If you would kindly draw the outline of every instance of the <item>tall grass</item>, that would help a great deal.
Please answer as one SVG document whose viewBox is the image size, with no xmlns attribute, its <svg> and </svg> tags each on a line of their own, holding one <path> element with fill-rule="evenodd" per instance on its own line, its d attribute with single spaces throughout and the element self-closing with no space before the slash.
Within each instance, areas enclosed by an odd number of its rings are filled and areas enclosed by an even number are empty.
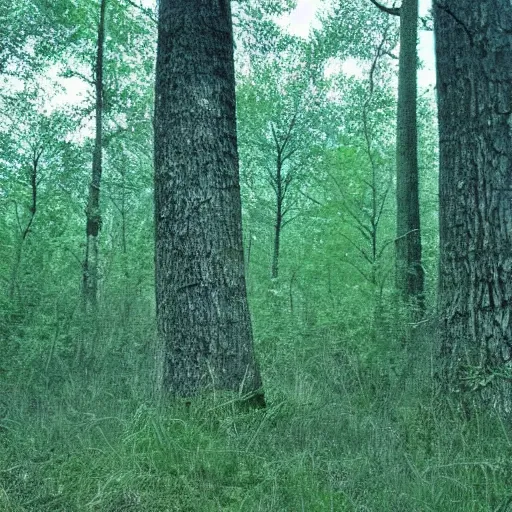
<svg viewBox="0 0 512 512">
<path fill-rule="evenodd" d="M 33 356 L 29 368 L 14 364 L 1 379 L 0 438 L 0 511 L 13 512 L 229 511 L 234 512 L 308 511 L 441 512 L 504 512 L 512 509 L 512 434 L 510 426 L 491 411 L 476 411 L 469 419 L 449 400 L 438 397 L 431 375 L 430 342 L 428 335 L 407 347 L 391 338 L 372 354 L 356 350 L 356 340 L 347 340 L 335 329 L 287 329 L 285 335 L 257 338 L 269 407 L 264 410 L 244 411 L 237 406 L 237 397 L 222 393 L 198 398 L 189 406 L 178 402 L 155 404 L 143 383 L 151 370 L 151 359 L 133 353 L 119 354 L 119 343 L 138 347 L 147 329 L 142 326 L 135 341 L 106 328 L 99 339 L 98 358 L 87 375 L 54 354 L 51 380 L 44 373 L 49 361 Z"/>
</svg>

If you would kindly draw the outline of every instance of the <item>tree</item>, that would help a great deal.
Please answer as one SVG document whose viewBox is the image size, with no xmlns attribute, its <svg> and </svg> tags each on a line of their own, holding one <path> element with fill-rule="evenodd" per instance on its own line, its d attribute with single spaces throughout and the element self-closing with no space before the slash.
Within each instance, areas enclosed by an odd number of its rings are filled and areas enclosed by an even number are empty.
<svg viewBox="0 0 512 512">
<path fill-rule="evenodd" d="M 47 15 L 48 6 L 43 6 L 40 2 L 31 0 L 21 3 L 13 3 L 9 0 L 0 0 L 0 74 L 26 78 L 37 69 L 41 69 L 42 65 L 60 43 L 58 42 L 65 36 L 58 26 L 53 25 Z"/>
<path fill-rule="evenodd" d="M 26 86 L 22 92 L 11 96 L 2 98 L 0 102 L 3 121 L 8 133 L 2 139 L 0 158 L 3 162 L 8 163 L 7 172 L 4 176 L 5 179 L 11 178 L 18 186 L 5 186 L 5 196 L 12 205 L 14 213 L 16 235 L 14 245 L 15 249 L 12 263 L 8 297 L 13 306 L 16 302 L 18 309 L 23 303 L 23 298 L 20 274 L 22 269 L 23 251 L 32 230 L 38 207 L 38 190 L 41 180 L 41 168 L 44 163 L 43 153 L 49 151 L 45 147 L 48 137 L 46 132 L 49 123 L 42 116 L 37 114 L 37 109 L 40 105 L 41 92 L 35 87 Z M 23 190 L 16 190 L 21 183 Z"/>
<path fill-rule="evenodd" d="M 382 11 L 392 15 L 400 15 L 400 41 L 397 116 L 396 161 L 397 184 L 396 189 L 397 212 L 396 253 L 396 287 L 405 303 L 415 302 L 421 312 L 424 301 L 424 272 L 422 264 L 421 228 L 420 223 L 418 154 L 417 117 L 417 42 L 418 0 L 403 0 L 400 8 L 388 8 L 376 0 L 370 0 Z"/>
<path fill-rule="evenodd" d="M 264 405 L 260 376 L 253 352 L 252 330 L 246 294 L 241 223 L 241 210 L 235 111 L 235 86 L 232 27 L 230 1 L 162 0 L 159 7 L 159 19 L 155 93 L 155 169 L 156 293 L 158 334 L 164 346 L 163 388 L 175 396 L 191 396 L 207 388 L 236 391 L 249 396 L 257 404 Z"/>
<path fill-rule="evenodd" d="M 105 20 L 106 0 L 101 0 L 97 40 L 97 53 L 94 71 L 95 93 L 96 102 L 95 107 L 95 137 L 92 168 L 92 174 L 86 210 L 86 248 L 83 269 L 83 292 L 85 303 L 95 309 L 97 305 L 99 252 L 98 238 L 102 222 L 100 208 L 100 192 L 102 169 L 103 131 L 103 64 L 105 33 Z"/>
<path fill-rule="evenodd" d="M 372 119 L 372 112 L 385 113 L 386 109 L 386 91 L 379 87 L 378 73 L 382 58 L 386 55 L 388 40 L 386 29 L 375 51 L 369 74 L 367 92 L 357 92 L 362 101 L 360 108 L 362 121 L 360 129 L 362 137 L 362 148 L 340 147 L 334 152 L 336 168 L 351 159 L 355 168 L 359 167 L 358 171 L 353 172 L 341 182 L 332 172 L 328 174 L 336 186 L 340 200 L 336 202 L 347 217 L 346 227 L 352 228 L 350 234 L 342 233 L 341 235 L 355 251 L 358 262 L 345 259 L 361 276 L 370 286 L 372 294 L 374 336 L 379 323 L 378 319 L 381 314 L 383 290 L 390 271 L 385 268 L 384 259 L 385 252 L 391 240 L 382 241 L 382 226 L 386 211 L 386 205 L 392 181 L 388 161 L 385 157 L 385 144 L 377 139 L 377 133 L 384 136 L 382 123 Z M 365 161 L 358 165 L 354 165 L 362 156 Z M 362 190 L 358 195 L 353 192 L 355 188 Z M 361 169 L 364 173 L 362 179 L 359 175 Z"/>
<path fill-rule="evenodd" d="M 243 105 L 239 110 L 239 118 L 245 124 L 244 129 L 246 133 L 242 134 L 242 153 L 247 153 L 245 176 L 247 182 L 252 181 L 251 193 L 258 195 L 257 209 L 261 211 L 262 204 L 268 202 L 268 213 L 272 215 L 273 232 L 271 274 L 272 279 L 278 279 L 281 248 L 281 238 L 283 229 L 297 217 L 300 186 L 305 186 L 304 179 L 308 169 L 308 154 L 312 147 L 305 142 L 304 110 L 299 112 L 302 98 L 296 96 L 296 92 L 286 88 L 286 95 L 294 96 L 286 101 L 280 100 L 280 94 L 269 85 L 275 76 L 269 69 L 262 73 L 265 85 L 263 89 L 257 90 L 255 84 L 241 88 L 239 96 Z M 267 185 L 271 186 L 272 194 L 268 194 Z M 255 180 L 260 182 L 258 186 L 254 185 Z"/>
<path fill-rule="evenodd" d="M 278 275 L 281 233 L 282 230 L 289 221 L 285 217 L 289 211 L 284 204 L 289 187 L 294 178 L 292 170 L 285 172 L 285 166 L 287 162 L 293 155 L 297 149 L 290 145 L 293 136 L 293 132 L 297 118 L 298 111 L 294 112 L 284 133 L 279 135 L 276 130 L 275 126 L 271 121 L 271 129 L 273 141 L 275 145 L 275 174 L 270 174 L 270 182 L 276 197 L 276 206 L 274 230 L 274 245 L 272 261 L 271 275 L 272 279 L 277 279 Z"/>
<path fill-rule="evenodd" d="M 444 0 L 435 3 L 434 12 L 436 43 L 440 149 L 440 265 L 438 306 L 440 318 L 440 336 L 443 380 L 448 389 L 456 391 L 478 391 L 486 403 L 496 405 L 502 410 L 510 412 L 512 408 L 512 325 L 510 311 L 512 300 L 512 147 L 510 143 L 510 126 L 512 86 L 512 5 L 506 0 L 483 0 L 479 2 Z"/>
<path fill-rule="evenodd" d="M 258 218 L 266 211 L 270 213 L 268 220 L 273 225 L 272 256 L 270 274 L 272 279 L 278 279 L 284 229 L 303 212 L 307 204 L 316 201 L 306 192 L 312 183 L 314 174 L 321 181 L 321 166 L 316 164 L 327 138 L 326 132 L 334 129 L 333 115 L 327 122 L 325 99 L 327 91 L 323 78 L 324 62 L 314 56 L 314 44 L 278 31 L 271 42 L 266 42 L 268 53 L 256 50 L 240 75 L 237 90 L 238 105 L 239 137 L 242 159 L 242 188 L 249 189 L 249 194 L 257 198 L 256 207 Z M 246 200 L 245 205 L 246 214 L 250 206 Z"/>
</svg>

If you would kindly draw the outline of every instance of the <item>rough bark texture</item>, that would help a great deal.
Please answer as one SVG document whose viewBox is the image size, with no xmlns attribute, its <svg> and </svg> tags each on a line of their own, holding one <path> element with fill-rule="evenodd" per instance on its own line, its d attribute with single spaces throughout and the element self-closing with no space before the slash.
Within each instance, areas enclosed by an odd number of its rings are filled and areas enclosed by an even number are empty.
<svg viewBox="0 0 512 512">
<path fill-rule="evenodd" d="M 96 125 L 95 142 L 93 154 L 92 174 L 86 211 L 86 252 L 83 267 L 83 293 L 86 305 L 95 308 L 97 304 L 98 284 L 98 260 L 99 254 L 98 237 L 101 226 L 100 197 L 100 190 L 102 170 L 102 148 L 103 144 L 102 125 L 103 103 L 103 62 L 105 31 L 105 20 L 106 0 L 101 0 L 100 7 L 100 16 L 98 28 L 97 53 L 95 68 L 95 82 L 96 104 L 95 109 Z"/>
<path fill-rule="evenodd" d="M 417 107 L 417 36 L 418 0 L 403 0 L 400 9 L 400 41 L 397 122 L 397 225 L 396 252 L 396 285 L 399 293 L 406 303 L 411 303 L 419 307 L 420 312 L 423 307 L 424 273 L 422 266 L 418 174 Z"/>
<path fill-rule="evenodd" d="M 435 5 L 435 21 L 440 143 L 440 260 L 439 311 L 444 383 L 454 391 L 479 391 L 485 402 L 510 413 L 512 401 L 512 327 L 511 318 L 512 296 L 512 11 L 510 0 L 442 0 Z"/>
<path fill-rule="evenodd" d="M 417 314 L 421 317 L 424 309 L 424 271 L 422 263 L 421 229 L 420 220 L 417 118 L 417 42 L 418 0 L 403 0 L 400 8 L 386 6 L 375 0 L 369 0 L 382 11 L 392 15 L 400 16 L 400 44 L 397 112 L 397 139 L 396 164 L 397 174 L 396 179 L 397 223 L 395 284 L 400 297 L 405 303 L 414 307 Z"/>
<path fill-rule="evenodd" d="M 161 0 L 159 8 L 159 29 L 156 73 L 155 144 L 156 295 L 158 332 L 164 348 L 163 388 L 174 396 L 191 396 L 204 389 L 221 389 L 253 394 L 263 403 L 260 375 L 254 358 L 252 333 L 246 293 L 243 252 L 235 109 L 235 87 L 231 12 L 229 0 Z"/>
</svg>

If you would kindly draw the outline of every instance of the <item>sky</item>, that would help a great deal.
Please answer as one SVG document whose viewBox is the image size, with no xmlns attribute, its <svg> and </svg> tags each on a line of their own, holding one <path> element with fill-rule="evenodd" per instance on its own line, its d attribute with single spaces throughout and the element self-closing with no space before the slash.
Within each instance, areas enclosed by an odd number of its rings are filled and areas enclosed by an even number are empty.
<svg viewBox="0 0 512 512">
<path fill-rule="evenodd" d="M 307 37 L 310 29 L 315 20 L 315 15 L 322 4 L 322 0 L 298 0 L 296 9 L 288 15 L 282 17 L 279 21 L 280 25 L 289 29 L 290 33 L 304 37 Z M 418 51 L 420 60 L 423 64 L 423 69 L 418 71 L 418 80 L 420 87 L 427 87 L 432 86 L 435 82 L 434 45 L 433 33 L 420 30 Z M 426 15 L 431 7 L 431 0 L 419 0 L 420 17 Z M 392 5 L 392 1 L 388 1 L 387 5 Z M 381 1 L 386 4 L 386 0 Z"/>
<path fill-rule="evenodd" d="M 281 18 L 280 23 L 283 26 L 288 26 L 291 33 L 307 38 L 310 29 L 315 20 L 315 16 L 319 8 L 322 4 L 322 0 L 297 0 L 297 7 L 292 13 Z M 433 33 L 420 30 L 419 37 L 419 57 L 424 67 L 418 71 L 418 80 L 420 87 L 429 87 L 435 84 L 434 44 Z M 432 0 L 419 0 L 420 17 L 426 15 L 431 7 Z M 154 6 L 156 0 L 139 0 L 142 5 L 149 7 Z M 393 0 L 380 0 L 387 5 L 393 5 Z M 358 0 L 361 1 L 370 1 L 368 0 Z"/>
<path fill-rule="evenodd" d="M 315 17 L 323 2 L 322 0 L 298 0 L 296 8 L 290 14 L 281 17 L 278 21 L 282 27 L 288 27 L 290 33 L 304 37 L 308 36 L 311 26 L 315 24 Z M 435 82 L 434 54 L 433 43 L 433 33 L 420 30 L 419 53 L 420 59 L 424 64 L 424 69 L 418 71 L 418 79 L 420 87 L 431 87 Z M 71 97 L 75 97 L 75 101 L 71 101 L 71 103 L 79 102 L 85 93 L 85 87 L 78 78 L 61 82 L 65 89 L 53 99 L 50 106 L 50 110 L 65 102 L 69 103 Z M 359 73 L 359 68 L 355 62 L 347 62 L 343 67 L 344 71 L 355 74 Z M 431 0 L 419 0 L 420 6 L 420 15 L 426 15 L 431 5 Z M 154 6 L 155 0 L 139 0 L 142 6 Z M 52 78 L 57 79 L 57 70 L 55 68 Z M 382 0 L 390 5 L 392 5 L 392 0 Z"/>
</svg>

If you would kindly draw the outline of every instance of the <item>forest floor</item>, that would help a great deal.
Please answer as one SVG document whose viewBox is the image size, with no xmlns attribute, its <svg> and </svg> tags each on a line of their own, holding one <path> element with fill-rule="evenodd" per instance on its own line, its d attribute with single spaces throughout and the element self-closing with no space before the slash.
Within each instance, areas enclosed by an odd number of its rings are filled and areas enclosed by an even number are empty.
<svg viewBox="0 0 512 512">
<path fill-rule="evenodd" d="M 432 384 L 428 359 L 405 349 L 388 360 L 380 354 L 376 361 L 365 360 L 334 343 L 317 341 L 312 345 L 307 336 L 266 349 L 262 362 L 268 406 L 265 410 L 241 411 L 230 396 L 219 394 L 196 400 L 189 408 L 182 404 L 155 405 L 138 395 L 130 384 L 130 376 L 98 375 L 85 381 L 69 375 L 53 382 L 50 390 L 22 379 L 1 383 L 2 396 L 0 418 L 0 510 L 8 512 L 127 512 L 276 511 L 305 512 L 342 511 L 407 512 L 416 511 L 505 512 L 512 509 L 512 432 L 509 426 L 491 412 L 474 413 L 468 418 L 448 401 L 439 402 Z"/>
</svg>

